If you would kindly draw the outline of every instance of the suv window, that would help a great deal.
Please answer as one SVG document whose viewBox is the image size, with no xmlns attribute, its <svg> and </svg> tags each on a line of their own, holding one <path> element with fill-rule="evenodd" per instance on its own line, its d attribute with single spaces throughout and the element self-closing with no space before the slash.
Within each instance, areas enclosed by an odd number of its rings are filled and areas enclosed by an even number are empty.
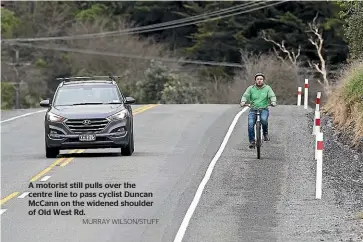
<svg viewBox="0 0 363 242">
<path fill-rule="evenodd" d="M 122 103 L 122 98 L 116 86 L 112 85 L 98 85 L 100 84 L 91 85 L 65 85 L 59 88 L 53 103 L 56 106 L 61 106 L 79 104 L 90 104 L 94 103 L 97 104 Z"/>
</svg>

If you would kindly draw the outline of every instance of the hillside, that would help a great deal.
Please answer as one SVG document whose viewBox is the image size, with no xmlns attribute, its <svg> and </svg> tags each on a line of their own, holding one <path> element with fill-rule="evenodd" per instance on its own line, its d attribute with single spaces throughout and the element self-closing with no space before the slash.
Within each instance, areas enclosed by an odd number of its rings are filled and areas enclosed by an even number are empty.
<svg viewBox="0 0 363 242">
<path fill-rule="evenodd" d="M 118 81 L 126 94 L 135 97 L 138 103 L 237 103 L 243 90 L 253 82 L 253 75 L 257 72 L 265 72 L 269 83 L 276 90 L 279 97 L 279 104 L 294 104 L 297 83 L 303 85 L 305 77 L 311 79 L 311 98 L 321 86 L 316 80 L 323 79 L 324 75 L 317 68 L 322 61 L 315 45 L 320 43 L 317 34 L 323 38 L 321 50 L 327 69 L 327 78 L 333 82 L 341 64 L 346 62 L 348 55 L 348 44 L 343 35 L 343 21 L 340 16 L 341 6 L 335 2 L 205 2 L 201 1 L 191 2 L 86 2 L 9 2 L 3 3 L 2 11 L 2 82 L 10 82 L 2 86 L 2 109 L 37 107 L 40 100 L 51 97 L 57 85 L 55 78 L 72 75 L 106 75 L 110 73 L 124 76 Z M 319 31 L 315 34 L 311 28 L 314 20 Z M 18 90 L 18 106 L 14 89 Z"/>
</svg>

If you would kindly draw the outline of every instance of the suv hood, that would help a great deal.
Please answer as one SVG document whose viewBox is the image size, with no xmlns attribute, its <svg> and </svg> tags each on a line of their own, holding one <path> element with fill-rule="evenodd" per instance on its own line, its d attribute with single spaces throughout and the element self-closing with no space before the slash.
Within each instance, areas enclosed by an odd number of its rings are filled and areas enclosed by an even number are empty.
<svg viewBox="0 0 363 242">
<path fill-rule="evenodd" d="M 108 105 L 87 105 L 67 106 L 63 106 L 53 107 L 51 110 L 54 114 L 62 116 L 68 119 L 81 119 L 102 118 L 106 118 L 109 116 L 125 109 L 123 105 L 121 104 L 112 104 Z"/>
</svg>

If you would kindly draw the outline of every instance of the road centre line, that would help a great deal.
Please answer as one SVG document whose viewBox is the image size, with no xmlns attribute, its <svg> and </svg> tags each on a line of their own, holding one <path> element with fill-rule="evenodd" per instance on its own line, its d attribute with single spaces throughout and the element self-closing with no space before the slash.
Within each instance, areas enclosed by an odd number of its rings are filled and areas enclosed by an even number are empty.
<svg viewBox="0 0 363 242">
<path fill-rule="evenodd" d="M 34 182 L 51 170 L 56 166 L 60 164 L 65 158 L 66 157 L 63 157 L 58 159 L 49 166 L 43 170 L 31 179 L 30 182 Z M 77 151 L 78 150 L 71 150 L 71 151 L 67 153 L 71 154 Z"/>
<path fill-rule="evenodd" d="M 71 162 L 74 158 L 75 157 L 71 157 L 71 158 L 66 159 L 63 163 L 58 166 L 63 167 L 64 167 Z"/>
<path fill-rule="evenodd" d="M 242 114 L 244 112 L 249 108 L 247 107 L 243 109 L 238 113 L 237 113 L 229 128 L 219 149 L 214 157 L 211 162 L 206 172 L 204 177 L 199 186 L 190 206 L 187 211 L 187 212 L 177 233 L 175 237 L 174 242 L 181 242 L 184 236 L 186 230 L 188 226 L 190 220 L 194 212 L 203 192 L 205 186 L 208 181 L 209 180 L 215 165 L 222 153 L 230 137 L 239 118 Z"/>
<path fill-rule="evenodd" d="M 152 108 L 156 106 L 158 106 L 161 104 L 149 104 L 151 105 L 146 105 L 146 106 L 140 109 L 136 109 L 133 113 L 134 115 L 145 111 Z"/>
<path fill-rule="evenodd" d="M 49 166 L 43 170 L 31 179 L 30 182 L 34 182 L 44 175 L 45 174 L 51 170 L 58 164 L 64 160 L 66 158 L 60 158 L 58 159 Z"/>
<path fill-rule="evenodd" d="M 76 149 L 72 149 L 74 150 L 70 150 L 68 153 L 68 154 L 72 154 L 77 152 L 79 150 Z M 56 165 L 58 166 L 61 164 L 59 163 Z M 72 156 L 71 158 L 73 158 Z M 64 156 L 64 158 L 65 158 L 65 157 Z M 69 159 L 69 158 L 68 157 L 68 159 Z"/>
<path fill-rule="evenodd" d="M 138 111 L 143 109 L 151 105 L 145 105 L 143 106 L 142 106 L 132 110 L 134 112 L 138 112 Z"/>
<path fill-rule="evenodd" d="M 65 160 L 65 157 L 63 157 L 58 159 L 49 166 L 35 176 L 29 181 L 32 182 L 33 182 L 37 180 L 51 170 L 56 166 L 58 165 Z M 78 150 L 71 150 L 71 151 L 67 153 L 71 154 L 77 151 Z"/>
<path fill-rule="evenodd" d="M 19 194 L 19 192 L 15 192 L 13 193 L 2 199 L 1 198 L 0 205 L 2 205 L 11 199 Z"/>
<path fill-rule="evenodd" d="M 69 158 L 60 165 L 62 167 L 64 167 L 71 162 L 74 158 L 75 157 L 71 157 Z M 86 150 L 82 149 L 84 150 L 79 150 L 75 153 L 79 153 L 78 154 L 83 152 Z"/>
</svg>

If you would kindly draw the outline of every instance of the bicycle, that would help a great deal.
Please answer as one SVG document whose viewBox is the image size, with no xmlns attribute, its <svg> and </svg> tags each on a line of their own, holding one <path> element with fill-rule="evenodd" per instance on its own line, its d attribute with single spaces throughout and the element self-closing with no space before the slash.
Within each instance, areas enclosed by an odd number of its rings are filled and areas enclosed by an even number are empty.
<svg viewBox="0 0 363 242">
<path fill-rule="evenodd" d="M 261 121 L 261 110 L 267 109 L 265 108 L 253 108 L 254 111 L 256 111 L 256 121 L 254 125 L 255 133 L 255 139 L 256 143 L 255 146 L 257 149 L 257 159 L 261 159 L 261 149 L 263 141 L 262 137 L 263 133 Z M 250 107 L 252 105 L 248 104 L 243 105 L 246 106 Z M 269 104 L 268 107 L 273 105 Z"/>
</svg>

